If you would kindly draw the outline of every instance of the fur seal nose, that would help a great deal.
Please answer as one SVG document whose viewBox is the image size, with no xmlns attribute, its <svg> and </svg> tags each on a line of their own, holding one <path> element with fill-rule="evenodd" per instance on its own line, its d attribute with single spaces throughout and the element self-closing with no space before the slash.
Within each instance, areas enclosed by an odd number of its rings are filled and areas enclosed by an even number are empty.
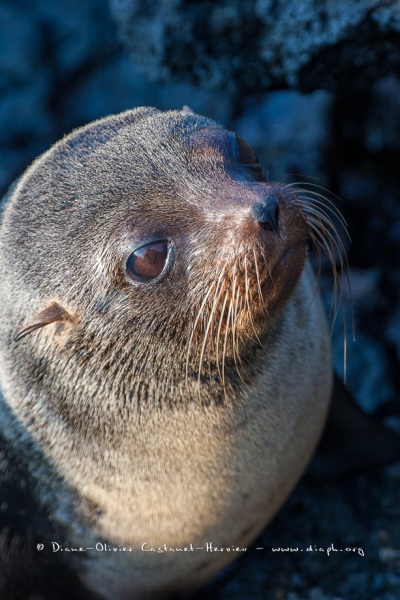
<svg viewBox="0 0 400 600">
<path fill-rule="evenodd" d="M 278 233 L 279 230 L 278 225 L 278 204 L 276 198 L 272 195 L 268 195 L 260 202 L 254 205 L 252 209 L 252 213 L 257 222 L 265 229 L 273 232 Z"/>
</svg>

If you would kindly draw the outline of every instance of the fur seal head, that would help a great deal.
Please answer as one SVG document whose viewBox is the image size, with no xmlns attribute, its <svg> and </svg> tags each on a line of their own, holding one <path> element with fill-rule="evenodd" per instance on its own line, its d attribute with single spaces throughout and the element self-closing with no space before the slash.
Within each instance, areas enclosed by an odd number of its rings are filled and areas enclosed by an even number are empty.
<svg viewBox="0 0 400 600">
<path fill-rule="evenodd" d="M 210 120 L 187 111 L 165 113 L 145 107 L 101 120 L 70 134 L 37 160 L 10 192 L 0 227 L 1 320 L 0 325 L 0 379 L 7 403 L 18 422 L 14 437 L 29 437 L 39 450 L 40 458 L 31 458 L 31 469 L 41 475 L 49 489 L 57 488 L 43 464 L 51 464 L 65 483 L 62 495 L 73 498 L 75 517 L 86 535 L 136 543 L 146 533 L 170 543 L 190 543 L 212 534 L 216 543 L 228 534 L 231 521 L 237 539 L 251 539 L 279 507 L 301 473 L 317 441 L 325 416 L 331 385 L 329 342 L 319 298 L 310 310 L 316 287 L 307 260 L 307 237 L 322 240 L 327 219 L 318 219 L 318 207 L 309 212 L 291 186 L 265 181 L 255 153 L 245 141 Z M 165 582 L 154 582 L 153 572 L 141 579 L 127 561 L 124 589 L 148 590 L 169 584 L 175 589 L 184 588 L 189 578 L 182 567 L 168 567 Z M 92 589 L 110 589 L 108 597 L 125 597 L 111 575 L 103 576 L 100 566 L 90 574 Z M 210 489 L 210 472 L 224 509 L 214 499 L 214 516 L 205 498 Z M 60 522 L 69 523 L 55 491 L 49 506 Z M 236 523 L 246 511 L 253 520 L 244 534 L 236 531 Z M 191 580 L 201 581 L 229 559 L 224 558 Z M 147 501 L 165 507 L 166 514 L 150 515 Z M 100 520 L 86 514 L 87 501 L 99 507 Z M 138 569 L 146 570 L 145 557 L 139 557 Z M 247 487 L 251 499 L 243 500 L 242 488 Z M 269 503 L 257 497 L 271 491 Z M 204 439 L 208 439 L 208 452 L 202 451 Z M 260 461 L 250 474 L 252 461 Z M 77 528 L 69 534 L 78 540 Z"/>
<path fill-rule="evenodd" d="M 37 386 L 40 395 L 47 387 L 54 409 L 84 433 L 113 421 L 112 430 L 124 414 L 142 407 L 187 402 L 189 397 L 187 386 L 194 379 L 207 389 L 203 401 L 211 401 L 208 384 L 201 384 L 209 370 L 219 379 L 247 344 L 253 344 L 274 324 L 296 286 L 306 260 L 307 221 L 288 187 L 264 182 L 256 155 L 245 141 L 208 120 L 186 113 L 162 113 L 143 109 L 104 121 L 80 130 L 51 149 L 19 183 L 5 212 L 2 229 L 2 272 L 10 289 L 23 289 L 3 311 L 3 336 L 25 341 L 12 348 L 14 377 L 22 385 Z M 176 387 L 185 372 L 185 386 Z M 88 392 L 97 399 L 89 403 Z M 150 385 L 156 376 L 158 386 Z"/>
</svg>

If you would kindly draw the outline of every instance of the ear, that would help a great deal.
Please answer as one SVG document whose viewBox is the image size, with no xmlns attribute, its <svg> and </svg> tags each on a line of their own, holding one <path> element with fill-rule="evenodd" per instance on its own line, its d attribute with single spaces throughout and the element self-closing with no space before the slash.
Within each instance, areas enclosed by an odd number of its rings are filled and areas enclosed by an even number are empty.
<svg viewBox="0 0 400 600">
<path fill-rule="evenodd" d="M 194 115 L 195 113 L 188 105 L 184 105 L 182 108 L 182 112 L 186 112 L 185 113 Z"/>
<path fill-rule="evenodd" d="M 49 306 L 37 314 L 20 329 L 13 339 L 16 343 L 24 337 L 34 331 L 54 322 L 73 320 L 71 315 L 61 306 L 56 302 L 52 302 Z"/>
</svg>

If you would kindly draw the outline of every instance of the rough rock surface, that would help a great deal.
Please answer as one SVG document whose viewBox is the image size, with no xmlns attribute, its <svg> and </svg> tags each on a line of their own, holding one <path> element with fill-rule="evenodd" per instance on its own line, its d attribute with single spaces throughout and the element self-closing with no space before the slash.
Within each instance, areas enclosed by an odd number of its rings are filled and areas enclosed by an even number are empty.
<svg viewBox="0 0 400 600">
<path fill-rule="evenodd" d="M 303 90 L 323 88 L 331 90 L 350 83 L 362 86 L 396 68 L 400 60 L 400 5 L 394 0 L 337 0 L 333 2 L 321 2 L 317 0 L 229 0 L 213 1 L 162 0 L 149 4 L 141 0 L 110 0 L 113 13 L 119 24 L 122 37 L 132 55 L 143 67 L 152 79 L 160 81 L 185 80 L 206 87 L 225 89 L 239 95 L 253 91 L 295 86 Z"/>
<path fill-rule="evenodd" d="M 398 600 L 400 585 L 400 508 L 399 472 L 392 469 L 392 473 L 370 480 L 360 477 L 341 485 L 301 484 L 272 524 L 266 531 L 223 578 L 209 586 L 207 595 L 199 594 L 195 600 L 223 600 L 227 598 L 238 600 L 254 598 L 266 600 Z"/>
</svg>

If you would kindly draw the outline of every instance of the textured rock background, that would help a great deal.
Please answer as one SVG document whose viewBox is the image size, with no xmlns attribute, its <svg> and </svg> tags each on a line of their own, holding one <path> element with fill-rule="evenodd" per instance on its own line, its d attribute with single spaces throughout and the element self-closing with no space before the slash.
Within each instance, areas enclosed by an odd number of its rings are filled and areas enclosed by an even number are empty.
<svg viewBox="0 0 400 600">
<path fill-rule="evenodd" d="M 125 43 L 136 30 L 136 42 L 129 41 L 129 52 L 141 53 L 135 64 L 121 44 L 106 0 L 40 0 L 0 0 L 0 192 L 4 191 L 38 154 L 70 130 L 95 118 L 142 104 L 174 109 L 185 104 L 220 121 L 253 144 L 271 179 L 304 180 L 326 187 L 341 198 L 337 203 L 348 221 L 352 244 L 347 243 L 355 314 L 356 342 L 352 342 L 349 328 L 347 382 L 365 408 L 398 424 L 400 413 L 398 393 L 400 386 L 400 120 L 399 3 L 374 1 L 286 2 L 282 13 L 283 0 L 196 2 L 174 0 L 150 3 L 111 0 Z M 400 598 L 399 468 L 394 466 L 373 478 L 357 477 L 340 485 L 302 484 L 259 543 L 266 551 L 252 550 L 206 592 L 209 599 L 323 600 L 346 599 L 396 600 Z M 363 547 L 366 556 L 338 553 L 327 557 L 325 553 L 271 553 L 272 546 L 307 548 L 311 543 L 326 548 L 333 543 L 337 549 L 351 545 Z M 343 331 L 340 314 L 333 335 L 336 367 L 343 370 Z M 331 284 L 328 271 L 324 268 L 321 286 L 328 307 L 330 303 Z M 346 301 L 347 325 L 351 321 L 350 302 Z M 169 80 L 161 85 L 149 81 L 149 77 Z M 322 9 L 314 12 L 316 4 L 325 6 L 325 30 Z M 178 32 L 181 46 L 174 44 Z M 213 91 L 198 85 L 208 83 Z"/>
<path fill-rule="evenodd" d="M 151 4 L 140 0 L 110 0 L 114 15 L 119 22 L 123 38 L 134 58 L 139 61 L 153 80 L 186 80 L 210 88 L 224 87 L 240 96 L 247 92 L 292 86 L 308 91 L 318 88 L 336 89 L 340 85 L 353 84 L 356 76 L 358 85 L 364 85 L 396 68 L 400 59 L 399 35 L 400 29 L 400 5 L 394 0 L 337 0 L 333 2 L 316 0 L 222 0 L 215 2 L 208 0 L 160 0 Z"/>
</svg>

